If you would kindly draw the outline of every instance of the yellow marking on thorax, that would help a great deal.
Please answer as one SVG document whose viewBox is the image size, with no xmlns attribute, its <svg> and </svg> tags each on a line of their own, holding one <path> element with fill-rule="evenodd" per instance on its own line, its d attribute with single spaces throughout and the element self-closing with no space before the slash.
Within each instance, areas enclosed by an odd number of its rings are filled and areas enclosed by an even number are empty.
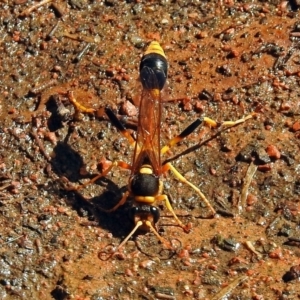
<svg viewBox="0 0 300 300">
<path fill-rule="evenodd" d="M 134 200 L 139 203 L 144 203 L 151 204 L 155 202 L 155 197 L 151 196 L 136 196 L 135 195 Z"/>
</svg>

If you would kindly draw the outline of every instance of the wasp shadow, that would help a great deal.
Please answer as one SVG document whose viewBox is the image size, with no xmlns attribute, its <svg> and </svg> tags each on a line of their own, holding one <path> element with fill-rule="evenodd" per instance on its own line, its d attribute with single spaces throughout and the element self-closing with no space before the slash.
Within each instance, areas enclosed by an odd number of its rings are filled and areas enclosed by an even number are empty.
<svg viewBox="0 0 300 300">
<path fill-rule="evenodd" d="M 113 208 L 121 199 L 124 192 L 126 191 L 127 187 L 119 187 L 116 183 L 105 177 L 103 177 L 92 184 L 102 186 L 104 192 L 96 196 L 89 199 L 85 198 L 79 191 L 70 191 L 66 188 L 60 185 L 59 192 L 61 197 L 67 198 L 67 204 L 71 206 L 80 216 L 88 218 L 86 224 L 94 224 L 112 233 L 116 237 L 121 237 L 127 235 L 132 228 L 132 223 L 129 218 L 129 210 L 131 206 L 130 200 L 128 201 L 113 212 L 108 212 L 102 211 Z M 64 178 L 71 183 L 78 183 L 81 179 L 85 178 L 92 179 L 96 174 L 89 174 L 85 176 L 80 175 L 80 170 L 84 165 L 82 157 L 66 142 L 58 142 L 56 146 L 53 150 L 53 157 L 51 160 L 52 171 L 63 181 Z"/>
<path fill-rule="evenodd" d="M 123 187 L 118 189 L 118 191 L 115 191 L 116 185 L 112 184 L 114 185 L 114 189 L 107 188 L 107 191 L 105 191 L 101 194 L 95 197 L 91 198 L 87 200 L 80 194 L 76 192 L 76 202 L 74 206 L 77 210 L 87 206 L 87 201 L 89 208 L 89 214 L 88 219 L 91 221 L 96 221 L 99 226 L 100 227 L 109 231 L 115 237 L 121 238 L 125 236 L 129 233 L 133 226 L 132 222 L 130 221 L 129 214 L 131 207 L 130 201 L 126 201 L 126 203 L 115 210 L 111 212 L 106 212 L 102 209 L 110 209 L 113 207 L 121 200 L 122 194 L 128 187 Z"/>
</svg>

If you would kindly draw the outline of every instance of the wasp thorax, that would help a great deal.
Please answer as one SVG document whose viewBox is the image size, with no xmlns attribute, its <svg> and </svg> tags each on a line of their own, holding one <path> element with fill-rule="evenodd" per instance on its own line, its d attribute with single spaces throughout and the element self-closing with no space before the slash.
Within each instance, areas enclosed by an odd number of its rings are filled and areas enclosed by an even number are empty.
<svg viewBox="0 0 300 300">
<path fill-rule="evenodd" d="M 140 173 L 136 174 L 132 177 L 130 186 L 131 188 L 131 192 L 136 196 L 155 196 L 158 194 L 159 190 L 159 179 L 156 175 L 152 174 L 143 173 Z"/>
</svg>

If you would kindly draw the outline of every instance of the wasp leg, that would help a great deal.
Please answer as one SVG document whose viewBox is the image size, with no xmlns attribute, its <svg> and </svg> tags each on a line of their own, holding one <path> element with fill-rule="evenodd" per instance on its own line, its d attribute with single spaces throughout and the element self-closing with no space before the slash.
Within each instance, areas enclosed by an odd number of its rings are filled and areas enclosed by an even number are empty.
<svg viewBox="0 0 300 300">
<path fill-rule="evenodd" d="M 203 121 L 202 119 L 197 119 L 192 123 L 184 130 L 177 136 L 173 138 L 169 141 L 167 145 L 164 146 L 161 150 L 161 154 L 163 154 L 167 152 L 170 148 L 181 141 L 186 137 L 192 133 Z"/>
<path fill-rule="evenodd" d="M 209 125 L 209 126 L 214 128 L 218 126 L 217 122 L 216 121 L 212 119 L 207 117 L 203 117 L 203 121 L 208 125 Z"/>
<path fill-rule="evenodd" d="M 130 144 L 133 148 L 136 146 L 136 142 L 134 138 L 132 137 L 130 133 L 123 125 L 114 113 L 109 107 L 105 107 L 105 112 L 113 125 L 119 130 L 124 137 L 128 140 Z"/>
<path fill-rule="evenodd" d="M 161 150 L 161 154 L 163 154 L 167 152 L 170 148 L 181 141 L 186 137 L 192 133 L 202 122 L 204 122 L 210 126 L 215 128 L 216 127 L 226 127 L 226 129 L 235 126 L 244 122 L 252 118 L 257 114 L 255 113 L 251 113 L 251 114 L 243 118 L 239 119 L 235 121 L 226 121 L 220 124 L 217 124 L 217 122 L 207 117 L 203 117 L 202 119 L 197 119 L 192 123 L 184 130 L 177 136 L 171 139 L 168 144 L 164 146 Z"/>
<path fill-rule="evenodd" d="M 170 140 L 168 144 L 164 146 L 161 150 L 161 154 L 163 154 L 167 152 L 170 148 L 181 141 L 186 137 L 192 133 L 203 121 L 211 127 L 224 127 L 229 128 L 235 126 L 244 122 L 256 115 L 256 113 L 253 113 L 243 118 L 239 119 L 235 121 L 226 121 L 218 125 L 216 121 L 207 117 L 203 117 L 202 119 L 197 119 L 192 123 L 184 130 L 177 136 Z"/>
<path fill-rule="evenodd" d="M 129 132 L 123 125 L 116 116 L 110 108 L 106 108 L 105 111 L 107 115 L 112 123 L 121 133 L 125 138 L 129 141 L 130 145 L 134 147 L 136 144 L 136 142 Z M 132 169 L 131 165 L 127 164 L 126 162 L 120 161 L 114 161 L 109 168 L 108 168 L 102 173 L 98 175 L 86 183 L 81 185 L 74 189 L 77 190 L 82 189 L 88 185 L 93 183 L 98 180 L 98 179 L 107 175 L 113 167 L 121 167 L 121 168 L 130 170 Z M 74 101 L 73 93 L 69 91 L 68 96 L 71 97 L 70 100 Z M 75 102 L 71 102 L 75 105 L 79 103 L 75 99 Z M 80 103 L 78 107 L 81 107 Z"/>
<path fill-rule="evenodd" d="M 107 260 L 109 259 L 118 253 L 118 252 L 126 243 L 133 235 L 138 229 L 140 227 L 144 224 L 143 223 L 142 221 L 138 221 L 135 226 L 132 230 L 122 242 L 111 252 L 107 253 L 106 250 L 103 250 L 99 252 L 98 257 L 102 260 Z"/>
<path fill-rule="evenodd" d="M 145 225 L 149 228 L 149 230 L 153 232 L 160 242 L 168 249 L 172 250 L 172 247 L 170 243 L 160 235 L 157 231 L 153 226 L 150 221 L 145 221 Z M 116 251 L 122 248 L 126 243 L 133 235 L 138 229 L 140 227 L 144 224 L 143 221 L 138 221 L 133 229 L 121 243 L 117 248 Z"/>
<path fill-rule="evenodd" d="M 77 102 L 76 98 L 74 96 L 73 91 L 68 91 L 68 95 L 67 93 L 70 102 L 72 103 L 75 109 L 76 113 L 80 112 L 92 114 L 95 113 L 96 110 L 92 108 L 87 108 L 83 105 Z"/>
<path fill-rule="evenodd" d="M 225 127 L 229 128 L 235 126 L 244 122 L 248 120 L 249 119 L 253 118 L 256 114 L 257 113 L 253 113 L 243 118 L 233 121 L 234 120 L 225 121 L 220 124 L 219 124 L 215 121 L 214 120 L 207 117 L 204 117 L 203 120 L 205 123 L 214 128 L 217 127 Z"/>
<path fill-rule="evenodd" d="M 117 254 L 118 252 L 127 242 L 134 234 L 144 223 L 143 221 L 138 221 L 135 225 L 135 226 L 132 230 L 126 237 L 117 247 L 117 248 L 112 251 L 114 252 L 108 253 L 105 251 L 100 251 L 98 255 L 100 259 L 105 260 L 107 260 Z M 173 248 L 170 242 L 165 239 L 161 236 L 160 235 L 153 226 L 150 221 L 145 221 L 145 225 L 148 226 L 149 230 L 153 232 L 158 239 L 167 249 L 172 250 L 173 250 Z"/>
<path fill-rule="evenodd" d="M 172 250 L 173 250 L 173 248 L 170 242 L 163 238 L 157 231 L 153 226 L 150 221 L 146 221 L 146 225 L 149 227 L 150 231 L 151 231 L 155 234 L 158 239 L 167 249 Z"/>
<path fill-rule="evenodd" d="M 100 207 L 99 209 L 102 211 L 107 212 L 105 213 L 110 213 L 116 210 L 121 206 L 124 205 L 130 193 L 129 191 L 126 191 L 119 202 L 112 208 L 110 209 L 104 209 Z"/>
<path fill-rule="evenodd" d="M 257 114 L 255 113 L 253 113 L 243 118 L 239 119 L 235 121 L 225 121 L 220 125 L 221 127 L 225 126 L 228 127 L 232 127 L 242 123 L 252 118 Z"/>
<path fill-rule="evenodd" d="M 190 225 L 184 225 L 177 216 L 171 204 L 167 195 L 163 194 L 164 195 L 157 195 L 159 196 L 155 197 L 157 201 L 165 201 L 165 203 L 167 208 L 171 213 L 180 227 L 186 232 L 188 233 L 190 231 L 191 227 Z"/>
<path fill-rule="evenodd" d="M 131 166 L 128 164 L 122 161 L 115 161 L 111 164 L 112 165 L 105 170 L 105 171 L 100 174 L 99 174 L 93 178 L 89 181 L 81 185 L 69 188 L 68 187 L 69 192 L 70 190 L 77 191 L 82 189 L 88 185 L 93 183 L 99 179 L 100 178 L 105 176 L 110 172 L 113 167 L 122 167 L 120 168 L 131 170 Z M 121 199 L 115 206 L 110 209 L 106 209 L 99 207 L 100 210 L 109 213 L 114 211 L 117 209 L 125 203 L 130 193 L 128 190 L 127 192 L 125 192 Z"/>
<path fill-rule="evenodd" d="M 192 123 L 184 130 L 177 136 L 170 140 L 168 144 L 161 149 L 161 154 L 163 154 L 167 152 L 170 148 L 176 144 L 181 141 L 195 130 L 203 121 L 208 123 L 209 125 L 211 121 L 211 126 L 216 126 L 216 123 L 212 120 L 208 118 L 204 118 L 202 119 L 198 119 L 196 120 Z M 171 170 L 175 177 L 182 182 L 187 184 L 193 188 L 199 195 L 201 199 L 205 202 L 214 215 L 216 214 L 216 212 L 212 206 L 209 201 L 205 196 L 200 190 L 200 189 L 190 182 L 183 176 L 180 173 L 175 167 L 173 167 L 171 163 L 167 162 L 162 167 L 162 172 L 167 172 L 165 171 Z M 167 197 L 166 204 L 170 211 L 171 211 L 175 218 L 182 228 L 186 228 L 184 226 L 175 214 Z"/>
<path fill-rule="evenodd" d="M 105 171 L 99 174 L 87 182 L 81 185 L 76 186 L 69 189 L 70 190 L 74 190 L 78 191 L 78 190 L 82 189 L 98 180 L 100 178 L 105 176 L 110 172 L 113 167 L 122 167 L 120 168 L 131 170 L 131 165 L 130 165 L 125 162 L 121 161 L 114 161 Z"/>
<path fill-rule="evenodd" d="M 196 144 L 190 147 L 178 154 L 172 157 L 165 160 L 163 164 L 164 165 L 168 162 L 174 161 L 176 159 L 182 156 L 190 153 L 198 149 L 209 142 L 214 139 L 218 136 L 223 132 L 248 120 L 256 116 L 258 114 L 254 112 L 249 115 L 241 119 L 234 121 L 227 121 L 217 126 L 220 126 L 218 130 L 212 135 L 208 138 L 199 142 Z M 169 141 L 169 144 L 161 149 L 161 153 L 163 154 L 169 150 L 170 146 L 174 145 L 175 143 L 171 144 Z M 176 136 L 175 138 L 170 141 L 177 139 L 176 138 Z"/>
<path fill-rule="evenodd" d="M 161 155 L 162 154 L 166 153 L 169 149 L 175 145 L 180 142 L 189 135 L 203 122 L 210 126 L 214 128 L 218 126 L 217 122 L 207 117 L 203 117 L 205 118 L 197 119 L 192 123 L 178 135 L 171 139 L 168 144 L 163 147 L 160 151 Z M 226 124 L 223 125 L 228 126 L 233 126 L 242 122 L 243 119 L 239 119 L 241 120 L 236 121 L 236 123 L 233 122 L 229 124 L 227 124 L 227 123 L 232 121 L 225 122 Z"/>
<path fill-rule="evenodd" d="M 179 181 L 188 185 L 194 189 L 200 197 L 210 209 L 213 215 L 217 214 L 216 213 L 215 209 L 213 208 L 209 201 L 201 191 L 199 188 L 198 188 L 184 177 L 170 162 L 167 163 L 163 165 L 163 170 L 164 172 L 170 170 Z"/>
</svg>

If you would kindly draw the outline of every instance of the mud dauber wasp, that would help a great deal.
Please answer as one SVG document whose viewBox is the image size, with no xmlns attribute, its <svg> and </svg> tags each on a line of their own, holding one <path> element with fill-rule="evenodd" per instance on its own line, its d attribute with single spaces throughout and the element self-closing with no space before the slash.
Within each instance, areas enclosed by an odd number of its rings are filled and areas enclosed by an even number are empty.
<svg viewBox="0 0 300 300">
<path fill-rule="evenodd" d="M 133 205 L 131 209 L 131 216 L 135 226 L 127 236 L 109 256 L 110 257 L 123 247 L 128 240 L 132 237 L 137 230 L 152 231 L 167 249 L 173 250 L 171 243 L 160 235 L 155 227 L 160 215 L 157 205 L 159 202 L 164 201 L 167 208 L 171 213 L 175 219 L 177 223 L 185 232 L 189 232 L 191 228 L 191 224 L 184 225 L 174 211 L 167 195 L 163 193 L 163 183 L 160 176 L 170 170 L 179 181 L 188 185 L 197 193 L 211 211 L 212 216 L 217 213 L 200 189 L 188 180 L 169 162 L 162 163 L 161 156 L 166 153 L 169 149 L 181 141 L 193 132 L 198 126 L 204 122 L 213 127 L 218 126 L 215 121 L 206 117 L 197 119 L 178 135 L 170 140 L 168 144 L 161 148 L 161 140 L 160 133 L 162 109 L 163 100 L 162 102 L 161 92 L 165 85 L 167 79 L 168 67 L 168 63 L 164 52 L 159 43 L 155 41 L 150 43 L 140 63 L 140 78 L 142 85 L 142 91 L 140 104 L 136 138 L 135 139 L 120 121 L 110 108 L 105 108 L 105 112 L 111 122 L 129 142 L 134 149 L 133 159 L 131 165 L 123 161 L 115 161 L 102 173 L 98 175 L 88 182 L 72 189 L 79 190 L 105 176 L 115 167 L 120 167 L 131 171 L 128 184 L 128 189 L 123 195 L 120 201 L 112 208 L 104 211 L 111 212 L 123 205 L 129 197 L 133 197 Z M 230 121 L 220 124 L 226 126 L 234 126 L 252 117 L 252 114 L 246 118 L 235 121 Z M 78 111 L 88 112 L 83 105 L 77 105 L 77 100 L 71 97 L 71 101 Z"/>
</svg>

